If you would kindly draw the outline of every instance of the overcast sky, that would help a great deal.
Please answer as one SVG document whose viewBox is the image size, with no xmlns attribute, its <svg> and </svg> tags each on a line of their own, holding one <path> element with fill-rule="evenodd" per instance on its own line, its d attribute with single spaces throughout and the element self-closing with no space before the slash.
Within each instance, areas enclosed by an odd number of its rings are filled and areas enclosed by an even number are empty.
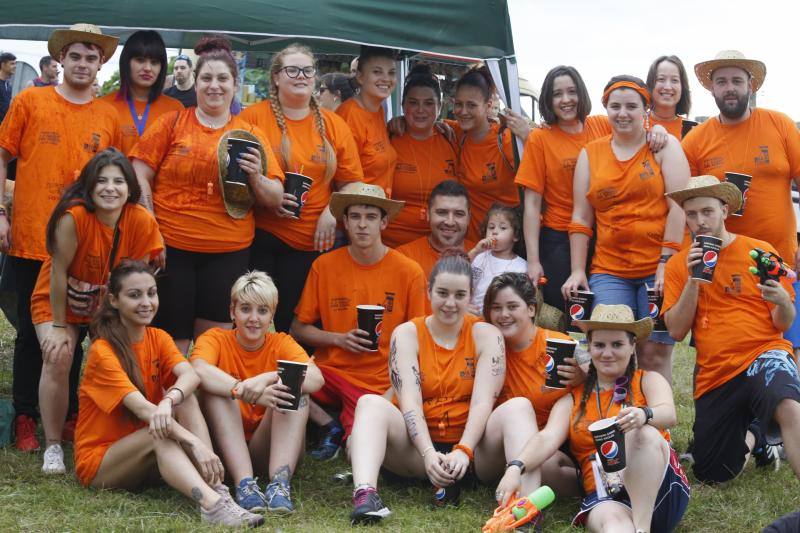
<svg viewBox="0 0 800 533">
<path fill-rule="evenodd" d="M 645 78 L 650 64 L 657 56 L 674 54 L 681 58 L 689 73 L 693 104 L 691 116 L 718 114 L 712 97 L 699 83 L 693 72 L 694 64 L 713 58 L 722 49 L 738 49 L 747 57 L 763 61 L 767 67 L 766 81 L 759 92 L 757 102 L 759 106 L 779 110 L 800 122 L 800 60 L 798 56 L 800 31 L 800 0 L 723 0 L 672 0 L 661 4 L 636 0 L 508 0 L 520 73 L 538 88 L 549 69 L 560 64 L 571 65 L 579 71 L 587 85 L 593 105 L 593 113 L 604 113 L 599 99 L 609 78 L 618 74 L 630 74 Z"/>
<path fill-rule="evenodd" d="M 766 80 L 758 95 L 758 106 L 784 111 L 796 121 L 800 121 L 800 60 L 798 56 L 800 27 L 800 0 L 794 0 L 674 0 L 662 3 L 646 3 L 639 0 L 508 0 L 520 73 L 538 88 L 549 69 L 560 64 L 575 66 L 584 78 L 594 105 L 593 113 L 604 113 L 599 101 L 603 87 L 612 75 L 630 74 L 645 78 L 650 63 L 658 56 L 675 54 L 683 60 L 689 73 L 693 100 L 692 116 L 717 114 L 717 109 L 709 93 L 699 85 L 693 73 L 694 64 L 714 57 L 719 50 L 738 49 L 748 57 L 764 61 L 768 67 Z M 38 69 L 38 59 L 47 53 L 46 42 L 0 40 L 0 50 L 10 50 Z M 99 75 L 102 82 L 116 69 L 120 49 Z"/>
</svg>

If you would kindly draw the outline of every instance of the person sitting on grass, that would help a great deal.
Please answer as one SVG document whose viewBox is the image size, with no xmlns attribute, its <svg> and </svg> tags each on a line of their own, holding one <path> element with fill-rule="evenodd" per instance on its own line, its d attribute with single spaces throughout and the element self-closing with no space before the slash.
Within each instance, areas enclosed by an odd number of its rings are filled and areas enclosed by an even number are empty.
<svg viewBox="0 0 800 533">
<path fill-rule="evenodd" d="M 503 424 L 491 440 L 483 438 L 494 403 L 502 387 L 505 374 L 505 352 L 503 338 L 495 327 L 466 312 L 471 294 L 471 266 L 463 256 L 449 255 L 437 262 L 430 277 L 428 290 L 434 314 L 419 317 L 398 326 L 392 335 L 389 358 L 389 375 L 397 403 L 376 394 L 362 395 L 357 405 L 350 447 L 354 485 L 352 523 L 377 521 L 391 514 L 377 493 L 377 479 L 381 466 L 400 476 L 427 479 L 436 487 L 447 487 L 462 480 L 474 461 L 475 472 L 482 479 L 492 475 L 508 435 L 511 424 Z"/>
<path fill-rule="evenodd" d="M 133 489 L 158 476 L 199 505 L 202 521 L 229 526 L 255 526 L 263 523 L 264 517 L 247 512 L 236 504 L 223 484 L 224 470 L 221 460 L 212 452 L 208 431 L 193 392 L 201 380 L 168 334 L 159 329 L 149 327 L 159 304 L 153 269 L 143 262 L 125 261 L 111 272 L 108 291 L 91 325 L 92 343 L 79 392 L 79 415 L 76 429 L 75 450 L 76 473 L 82 485 L 103 489 L 116 488 Z"/>
<path fill-rule="evenodd" d="M 213 328 L 199 337 L 191 353 L 191 362 L 201 379 L 201 404 L 215 442 L 231 478 L 236 484 L 236 502 L 248 511 L 294 512 L 290 497 L 290 480 L 303 449 L 305 427 L 308 419 L 308 394 L 318 391 L 323 383 L 322 375 L 303 349 L 288 334 L 268 331 L 278 301 L 278 292 L 271 278 L 263 272 L 251 271 L 238 278 L 232 287 L 230 314 L 235 329 Z M 302 388 L 303 394 L 298 411 L 281 409 L 293 405 L 289 387 L 278 379 L 277 360 L 297 361 L 308 365 Z M 266 488 L 266 496 L 260 489 L 254 476 L 254 465 L 256 471 L 269 474 L 271 481 Z"/>
<path fill-rule="evenodd" d="M 524 471 L 541 467 L 568 437 L 571 452 L 580 464 L 585 497 L 572 524 L 584 524 L 592 532 L 608 531 L 669 532 L 676 528 L 688 505 L 690 489 L 677 455 L 667 441 L 667 428 L 676 425 L 676 413 L 671 387 L 659 373 L 636 369 L 636 339 L 647 338 L 652 329 L 652 320 L 648 317 L 635 321 L 633 312 L 628 306 L 599 304 L 593 309 L 590 320 L 576 321 L 580 328 L 587 333 L 591 361 L 586 382 L 558 400 L 551 411 L 548 425 L 528 441 L 523 450 L 509 465 L 496 491 L 497 502 L 505 504 L 523 487 L 520 477 Z M 621 490 L 615 492 L 612 484 L 606 484 L 600 464 L 593 464 L 596 448 L 589 426 L 595 421 L 615 417 L 618 427 L 624 434 L 625 467 Z M 617 389 L 625 386 L 624 397 L 619 399 Z"/>
</svg>

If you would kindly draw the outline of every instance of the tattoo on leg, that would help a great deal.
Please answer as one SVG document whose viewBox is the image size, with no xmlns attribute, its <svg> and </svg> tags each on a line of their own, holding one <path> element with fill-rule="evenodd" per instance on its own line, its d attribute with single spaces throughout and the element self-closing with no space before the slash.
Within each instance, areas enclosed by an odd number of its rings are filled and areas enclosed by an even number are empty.
<svg viewBox="0 0 800 533">
<path fill-rule="evenodd" d="M 197 502 L 200 502 L 202 499 L 202 493 L 199 487 L 193 487 L 191 490 L 191 495 L 193 499 Z"/>
<path fill-rule="evenodd" d="M 415 412 L 410 410 L 403 413 L 403 417 L 406 425 L 409 436 L 412 441 L 418 436 L 418 432 L 416 420 Z"/>
<path fill-rule="evenodd" d="M 398 393 L 402 390 L 402 380 L 399 373 L 397 357 L 397 350 L 396 341 L 393 339 L 390 346 L 389 366 L 390 374 L 390 380 L 392 385 Z"/>
<path fill-rule="evenodd" d="M 277 470 L 272 479 L 274 481 L 280 481 L 288 483 L 291 477 L 292 472 L 289 465 L 281 465 Z"/>
</svg>

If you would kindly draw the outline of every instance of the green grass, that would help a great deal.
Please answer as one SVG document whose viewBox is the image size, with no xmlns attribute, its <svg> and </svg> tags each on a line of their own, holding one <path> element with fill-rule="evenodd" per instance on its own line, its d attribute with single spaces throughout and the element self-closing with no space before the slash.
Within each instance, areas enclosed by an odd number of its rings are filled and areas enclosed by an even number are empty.
<svg viewBox="0 0 800 533">
<path fill-rule="evenodd" d="M 41 454 L 21 454 L 8 447 L 0 449 L 0 531 L 157 531 L 214 530 L 202 526 L 198 513 L 190 502 L 166 486 L 135 492 L 86 490 L 80 487 L 74 477 L 46 478 L 40 474 Z M 690 473 L 693 489 L 691 502 L 679 530 L 687 532 L 756 532 L 779 516 L 800 508 L 798 483 L 787 464 L 777 472 L 756 470 L 751 464 L 739 479 L 722 487 L 708 487 L 697 484 Z M 429 505 L 431 493 L 427 486 L 421 484 L 411 486 L 383 485 L 380 493 L 394 515 L 370 531 L 392 531 L 447 532 L 478 531 L 493 509 L 492 488 L 482 486 L 462 492 L 462 506 L 457 509 L 431 510 Z M 266 530 L 289 532 L 330 532 L 349 529 L 351 486 L 333 483 L 331 475 L 348 467 L 342 459 L 319 465 L 309 459 L 300 468 L 293 482 L 293 497 L 298 511 L 291 517 L 267 517 Z M 675 391 L 680 424 L 672 433 L 676 449 L 683 450 L 690 434 L 693 415 L 690 388 L 693 354 L 684 344 L 675 350 Z M 13 348 L 13 332 L 4 320 L 0 326 L 0 395 L 8 397 L 10 389 L 11 352 Z M 546 516 L 545 530 L 549 532 L 570 531 L 570 520 L 577 507 L 577 499 L 559 499 Z M 69 469 L 73 450 L 67 446 Z"/>
</svg>

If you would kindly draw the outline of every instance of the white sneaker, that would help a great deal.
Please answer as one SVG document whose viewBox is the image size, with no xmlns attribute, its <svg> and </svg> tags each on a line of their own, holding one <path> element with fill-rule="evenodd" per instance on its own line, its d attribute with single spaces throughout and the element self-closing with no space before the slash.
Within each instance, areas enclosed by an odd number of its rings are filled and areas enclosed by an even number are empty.
<svg viewBox="0 0 800 533">
<path fill-rule="evenodd" d="M 63 451 L 60 444 L 54 444 L 47 447 L 44 453 L 42 470 L 44 474 L 64 474 L 66 470 L 64 462 L 64 458 Z"/>
</svg>

